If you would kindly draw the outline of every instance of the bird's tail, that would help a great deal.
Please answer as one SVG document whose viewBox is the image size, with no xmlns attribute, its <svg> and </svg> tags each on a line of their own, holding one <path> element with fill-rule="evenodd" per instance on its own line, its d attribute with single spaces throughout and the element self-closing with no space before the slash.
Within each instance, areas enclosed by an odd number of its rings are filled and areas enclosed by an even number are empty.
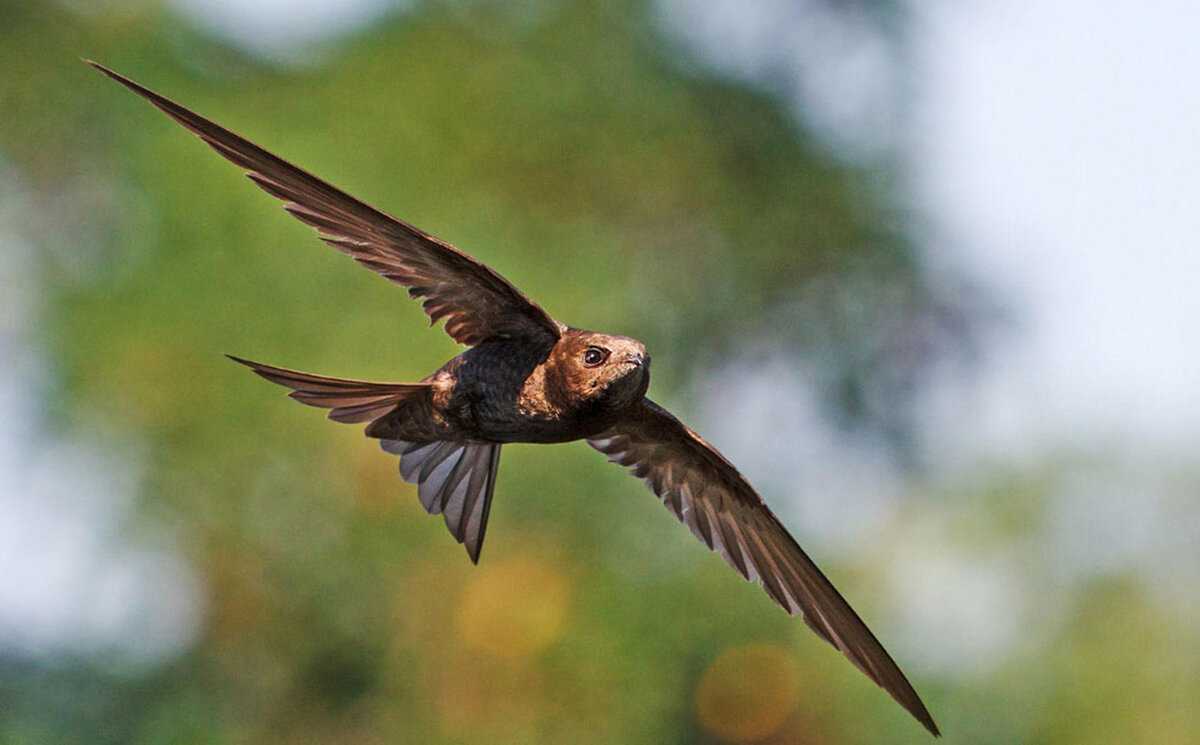
<svg viewBox="0 0 1200 745">
<path fill-rule="evenodd" d="M 501 443 L 487 442 L 438 441 L 419 443 L 384 438 L 380 444 L 385 451 L 400 456 L 399 469 L 403 480 L 418 485 L 418 494 L 422 505 L 431 514 L 441 514 L 450 532 L 460 544 L 464 544 L 473 563 L 478 563 L 488 521 L 501 448 Z"/>
<path fill-rule="evenodd" d="M 328 377 L 295 371 L 259 363 L 227 355 L 232 360 L 248 367 L 264 379 L 292 389 L 290 397 L 306 405 L 330 409 L 328 419 L 345 423 L 371 422 L 392 412 L 405 403 L 425 403 L 430 397 L 430 385 L 425 383 L 383 383 Z"/>
<path fill-rule="evenodd" d="M 465 546 L 472 561 L 478 562 L 487 525 L 501 447 L 500 443 L 444 440 L 431 413 L 431 385 L 426 383 L 380 383 L 320 376 L 258 363 L 227 355 L 233 360 L 248 367 L 264 379 L 292 389 L 290 397 L 307 405 L 330 409 L 329 419 L 346 423 L 371 422 L 366 431 L 367 436 L 380 439 L 384 450 L 400 457 L 400 472 L 405 481 L 417 484 L 420 501 L 429 513 L 442 515 L 451 534 Z"/>
</svg>

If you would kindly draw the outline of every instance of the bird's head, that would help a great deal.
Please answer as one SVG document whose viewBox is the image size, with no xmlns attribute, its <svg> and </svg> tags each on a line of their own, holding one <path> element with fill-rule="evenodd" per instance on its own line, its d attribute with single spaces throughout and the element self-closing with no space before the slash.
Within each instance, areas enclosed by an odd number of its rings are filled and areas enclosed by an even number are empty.
<svg viewBox="0 0 1200 745">
<path fill-rule="evenodd" d="M 644 396 L 648 386 L 650 359 L 645 347 L 640 341 L 624 336 L 612 335 L 570 328 L 565 332 L 553 352 L 555 375 L 564 395 L 578 404 L 599 403 L 607 407 L 622 407 L 636 402 Z"/>
</svg>

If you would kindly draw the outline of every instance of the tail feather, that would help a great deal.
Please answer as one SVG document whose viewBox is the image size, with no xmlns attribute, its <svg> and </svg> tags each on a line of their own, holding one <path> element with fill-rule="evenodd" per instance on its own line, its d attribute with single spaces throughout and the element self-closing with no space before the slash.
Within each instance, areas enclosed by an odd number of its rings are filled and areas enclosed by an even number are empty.
<svg viewBox="0 0 1200 745">
<path fill-rule="evenodd" d="M 293 389 L 288 395 L 299 402 L 311 406 L 330 409 L 328 419 L 344 423 L 356 423 L 373 421 L 391 412 L 399 405 L 417 396 L 429 397 L 430 385 L 423 383 L 380 383 L 323 376 L 295 371 L 242 359 L 231 355 L 225 355 L 232 360 L 246 366 L 265 380 Z"/>
<path fill-rule="evenodd" d="M 420 502 L 429 514 L 441 515 L 454 538 L 465 546 L 472 561 L 478 563 L 487 524 L 501 449 L 500 443 L 460 441 L 441 439 L 449 434 L 433 414 L 431 383 L 379 383 L 314 375 L 255 362 L 228 355 L 234 361 L 246 366 L 262 378 L 291 389 L 290 397 L 307 405 L 329 409 L 328 418 L 347 423 L 372 422 L 366 429 L 367 436 L 377 438 L 385 451 L 400 456 L 400 474 L 404 480 L 417 485 Z"/>
<path fill-rule="evenodd" d="M 381 447 L 386 451 L 400 456 L 400 472 L 405 481 L 418 485 L 418 495 L 422 505 L 430 514 L 441 514 L 450 532 L 458 542 L 464 544 L 472 561 L 478 563 L 486 530 L 501 447 L 500 443 L 449 441 L 414 442 L 386 439 L 381 441 Z"/>
</svg>

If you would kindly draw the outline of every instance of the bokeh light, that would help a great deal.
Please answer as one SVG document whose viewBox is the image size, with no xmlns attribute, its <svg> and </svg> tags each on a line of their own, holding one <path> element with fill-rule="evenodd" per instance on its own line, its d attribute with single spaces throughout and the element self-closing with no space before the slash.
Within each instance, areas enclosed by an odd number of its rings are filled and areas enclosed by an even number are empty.
<svg viewBox="0 0 1200 745">
<path fill-rule="evenodd" d="M 0 743 L 75 745 L 181 742 L 348 743 L 927 743 L 928 734 L 841 656 L 704 549 L 639 485 L 584 444 L 505 446 L 484 554 L 476 567 L 398 475 L 395 457 L 221 357 L 226 352 L 321 374 L 417 381 L 461 351 L 399 290 L 329 249 L 196 139 L 78 61 L 94 57 L 489 263 L 563 322 L 639 337 L 656 359 L 650 394 L 716 445 L 743 472 L 889 648 L 952 743 L 1200 742 L 1200 366 L 1196 178 L 1200 171 L 1200 17 L 1186 0 L 1157 3 L 702 0 L 475 2 L 460 0 L 9 0 L 0 3 L 0 602 Z"/>
<path fill-rule="evenodd" d="M 701 721 L 711 733 L 738 743 L 760 740 L 776 732 L 782 727 L 795 706 L 799 689 L 793 657 L 783 648 L 773 644 L 756 643 L 733 647 L 718 655 L 705 671 L 696 694 L 696 703 Z"/>
<path fill-rule="evenodd" d="M 535 559 L 518 556 L 478 567 L 467 579 L 455 616 L 455 624 L 466 643 L 475 650 L 500 658 L 519 658 L 538 652 L 557 639 L 562 631 L 569 600 L 569 586 L 564 573 Z"/>
</svg>

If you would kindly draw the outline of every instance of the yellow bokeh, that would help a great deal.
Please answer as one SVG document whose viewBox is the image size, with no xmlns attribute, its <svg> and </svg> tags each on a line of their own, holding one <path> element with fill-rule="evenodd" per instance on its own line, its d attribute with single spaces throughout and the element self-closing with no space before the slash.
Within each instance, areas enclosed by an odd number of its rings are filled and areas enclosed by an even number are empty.
<svg viewBox="0 0 1200 745">
<path fill-rule="evenodd" d="M 475 743 L 507 743 L 532 741 L 540 725 L 547 717 L 545 682 L 541 670 L 534 664 L 511 660 L 487 659 L 461 651 L 451 651 L 436 667 L 436 707 L 443 732 L 452 737 Z"/>
<path fill-rule="evenodd" d="M 720 737 L 736 742 L 750 742 L 767 737 L 781 728 L 794 708 L 798 693 L 798 686 L 791 654 L 775 644 L 756 643 L 731 648 L 720 654 L 703 674 L 697 693 L 697 705 L 701 722 L 708 731 Z"/>
<path fill-rule="evenodd" d="M 478 567 L 468 578 L 455 614 L 456 627 L 467 644 L 472 648 L 500 658 L 516 659 L 538 651 L 555 640 L 561 633 L 568 600 L 568 583 L 562 573 L 553 567 L 529 558 L 517 557 Z"/>
</svg>

